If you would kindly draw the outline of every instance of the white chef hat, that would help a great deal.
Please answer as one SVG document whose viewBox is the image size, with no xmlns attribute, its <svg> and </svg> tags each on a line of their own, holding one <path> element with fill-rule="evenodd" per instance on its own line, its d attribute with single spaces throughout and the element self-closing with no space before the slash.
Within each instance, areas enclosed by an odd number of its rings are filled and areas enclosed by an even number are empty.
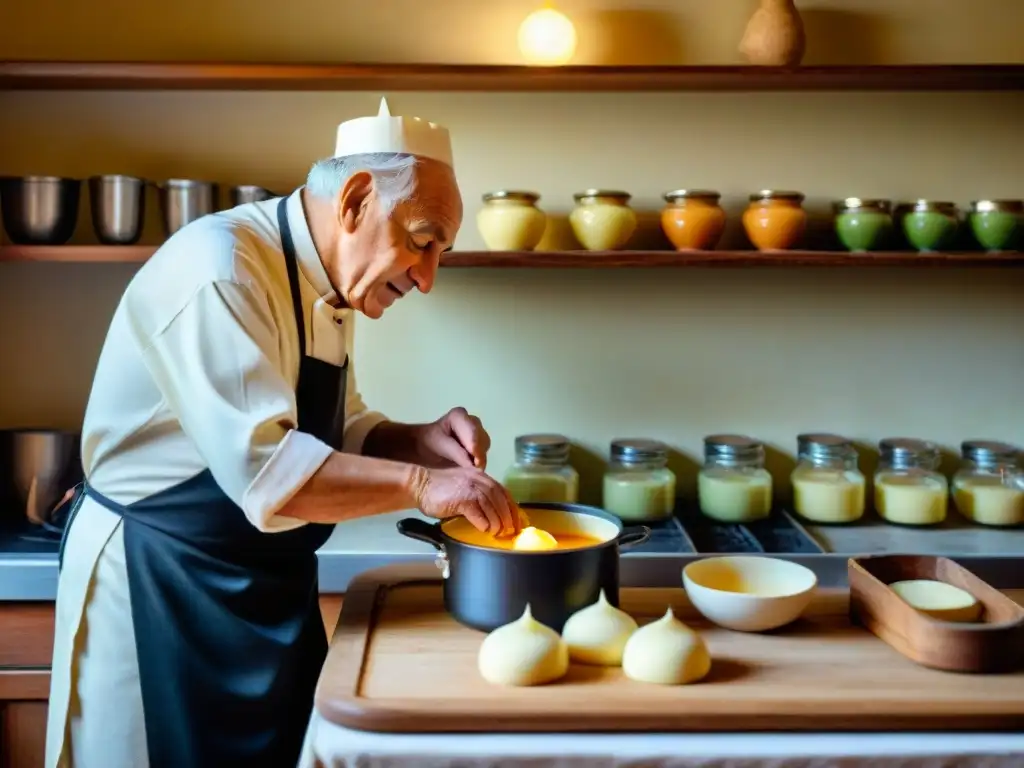
<svg viewBox="0 0 1024 768">
<path fill-rule="evenodd" d="M 401 153 L 434 159 L 453 168 L 453 162 L 449 131 L 444 127 L 418 118 L 395 117 L 391 115 L 386 99 L 382 97 L 378 115 L 355 118 L 338 125 L 334 158 L 371 153 Z"/>
</svg>

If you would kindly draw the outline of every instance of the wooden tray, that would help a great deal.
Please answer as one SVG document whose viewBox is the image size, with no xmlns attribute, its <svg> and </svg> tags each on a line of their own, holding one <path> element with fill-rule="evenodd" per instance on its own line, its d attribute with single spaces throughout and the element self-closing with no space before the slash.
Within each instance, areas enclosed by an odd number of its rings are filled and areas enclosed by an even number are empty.
<svg viewBox="0 0 1024 768">
<path fill-rule="evenodd" d="M 848 592 L 820 592 L 803 619 L 786 628 L 767 634 L 739 633 L 713 627 L 697 618 L 682 589 L 622 589 L 622 605 L 642 623 L 662 615 L 667 605 L 703 634 L 715 662 L 707 680 L 690 686 L 666 687 L 631 682 L 619 670 L 575 665 L 561 682 L 534 688 L 508 689 L 489 685 L 477 675 L 477 653 L 484 635 L 459 625 L 443 611 L 440 578 L 430 565 L 392 567 L 369 572 L 358 579 L 347 594 L 317 692 L 317 709 L 327 720 L 352 729 L 389 732 L 773 731 L 1012 730 L 1024 729 L 1024 673 L 993 676 L 963 676 L 924 668 L 907 659 L 864 629 L 850 625 Z M 1024 589 L 1013 596 L 1024 601 Z"/>
<path fill-rule="evenodd" d="M 882 555 L 851 558 L 848 562 L 852 622 L 863 626 L 911 660 L 928 667 L 955 672 L 977 673 L 1012 672 L 1024 667 L 1024 609 L 1010 598 L 949 558 L 923 555 Z M 969 592 L 983 607 L 982 621 L 976 623 L 962 623 L 937 620 L 917 610 L 900 598 L 888 585 L 899 580 L 925 579 L 945 582 Z"/>
</svg>

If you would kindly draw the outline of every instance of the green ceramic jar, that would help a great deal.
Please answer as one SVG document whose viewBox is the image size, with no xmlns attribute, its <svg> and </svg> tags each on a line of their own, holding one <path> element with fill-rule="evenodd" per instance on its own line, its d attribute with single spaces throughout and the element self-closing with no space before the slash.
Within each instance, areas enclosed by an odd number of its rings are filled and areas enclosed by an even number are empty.
<svg viewBox="0 0 1024 768">
<path fill-rule="evenodd" d="M 978 243 L 987 251 L 1011 251 L 1020 249 L 1024 240 L 1024 200 L 983 200 L 972 202 L 968 218 L 971 230 Z"/>
<path fill-rule="evenodd" d="M 941 250 L 951 245 L 956 235 L 958 227 L 957 209 L 954 203 L 919 200 L 910 205 L 902 220 L 903 231 L 911 247 L 922 252 L 932 252 Z"/>
<path fill-rule="evenodd" d="M 834 204 L 835 215 L 835 230 L 840 241 L 850 252 L 861 252 L 881 250 L 890 242 L 893 231 L 893 221 L 891 211 L 891 202 L 887 200 L 875 200 L 856 198 L 848 198 Z"/>
</svg>

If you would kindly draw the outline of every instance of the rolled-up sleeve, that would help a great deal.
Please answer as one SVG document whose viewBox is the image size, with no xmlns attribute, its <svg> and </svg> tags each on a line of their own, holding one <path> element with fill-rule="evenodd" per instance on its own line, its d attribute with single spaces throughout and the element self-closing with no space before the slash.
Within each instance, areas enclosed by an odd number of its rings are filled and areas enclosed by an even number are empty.
<svg viewBox="0 0 1024 768">
<path fill-rule="evenodd" d="M 265 532 L 290 530 L 305 524 L 302 520 L 276 514 L 332 454 L 332 447 L 297 428 L 297 407 L 293 386 L 281 370 L 278 331 L 265 296 L 246 284 L 224 280 L 201 285 L 174 318 L 153 334 L 136 334 L 147 367 L 185 434 L 192 440 L 222 491 L 239 506 L 254 526 Z"/>
</svg>

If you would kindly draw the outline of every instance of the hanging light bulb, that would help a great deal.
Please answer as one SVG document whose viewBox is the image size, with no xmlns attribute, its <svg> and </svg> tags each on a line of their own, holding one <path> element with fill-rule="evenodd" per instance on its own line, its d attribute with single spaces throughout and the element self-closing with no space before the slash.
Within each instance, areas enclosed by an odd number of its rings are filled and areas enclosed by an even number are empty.
<svg viewBox="0 0 1024 768">
<path fill-rule="evenodd" d="M 546 2 L 543 7 L 531 13 L 521 24 L 518 31 L 518 45 L 521 53 L 528 64 L 542 66 L 559 66 L 567 64 L 572 58 L 575 52 L 577 41 L 576 31 L 572 22 L 568 17 L 554 8 L 550 2 Z"/>
</svg>

